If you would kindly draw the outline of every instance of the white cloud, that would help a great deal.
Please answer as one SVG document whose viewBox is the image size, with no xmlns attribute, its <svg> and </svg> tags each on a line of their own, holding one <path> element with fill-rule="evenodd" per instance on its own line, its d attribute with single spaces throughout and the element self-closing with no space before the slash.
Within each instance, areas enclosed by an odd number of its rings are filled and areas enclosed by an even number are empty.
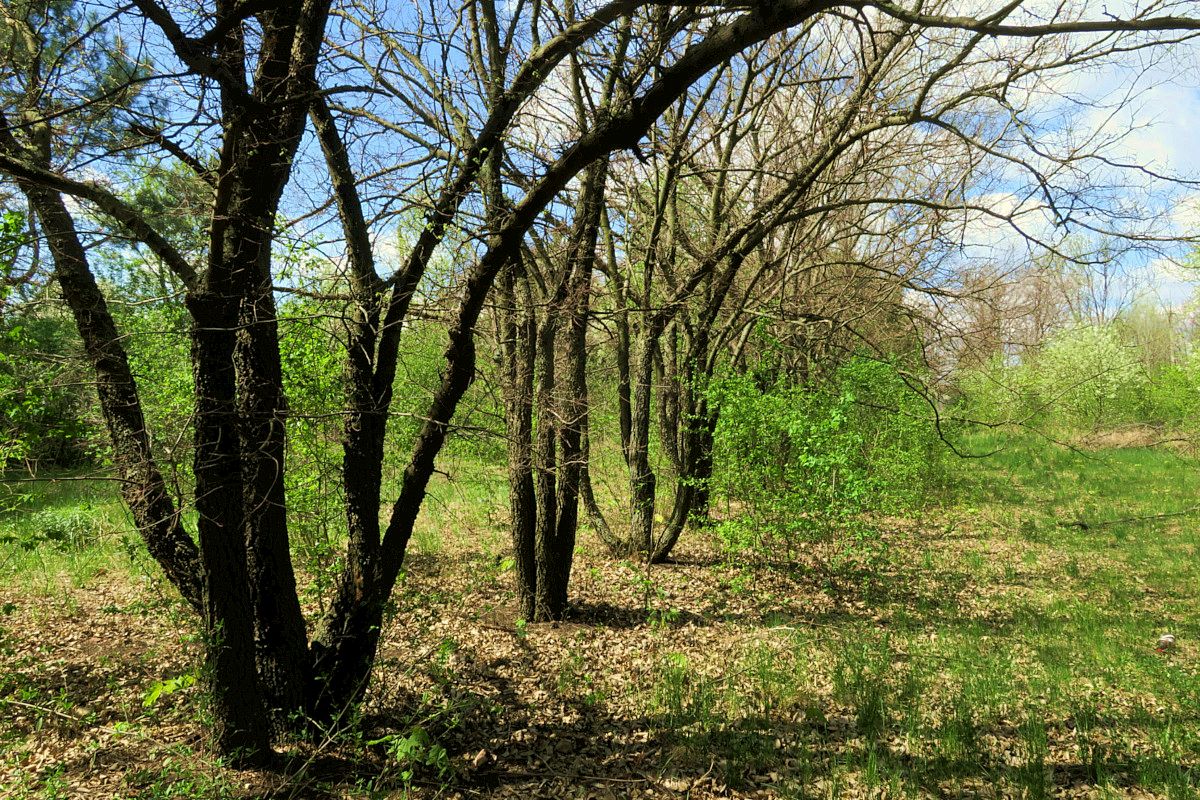
<svg viewBox="0 0 1200 800">
<path fill-rule="evenodd" d="M 1200 284 L 1200 269 L 1189 267 L 1175 260 L 1163 257 L 1156 259 L 1147 265 L 1145 272 L 1146 288 L 1160 303 L 1173 307 L 1181 307 L 1193 299 Z"/>
<path fill-rule="evenodd" d="M 1051 214 L 1044 205 L 1032 199 L 1005 192 L 995 192 L 972 198 L 974 208 L 964 210 L 960 230 L 962 254 L 969 259 L 982 259 L 1005 264 L 1015 263 L 1026 260 L 1030 252 L 1037 249 L 1035 242 L 1053 242 L 1057 237 Z"/>
<path fill-rule="evenodd" d="M 1174 228 L 1186 234 L 1195 234 L 1200 235 L 1200 193 L 1196 193 L 1178 200 L 1171 213 L 1171 222 Z"/>
</svg>

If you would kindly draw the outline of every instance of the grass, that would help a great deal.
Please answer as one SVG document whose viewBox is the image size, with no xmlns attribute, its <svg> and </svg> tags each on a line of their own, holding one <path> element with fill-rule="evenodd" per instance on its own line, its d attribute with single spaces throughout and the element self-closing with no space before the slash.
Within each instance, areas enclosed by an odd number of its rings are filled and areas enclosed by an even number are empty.
<svg viewBox="0 0 1200 800">
<path fill-rule="evenodd" d="M 752 729 L 786 743 L 771 753 L 778 774 L 792 752 L 804 755 L 790 785 L 781 773 L 784 796 L 935 796 L 958 790 L 989 796 L 1044 797 L 1085 790 L 1116 797 L 1143 791 L 1166 798 L 1200 796 L 1200 698 L 1197 546 L 1200 542 L 1196 516 L 1157 517 L 1192 507 L 1200 491 L 1198 465 L 1168 452 L 1143 448 L 1085 453 L 1011 435 L 979 438 L 970 443 L 978 453 L 1000 448 L 993 456 L 960 463 L 960 497 L 933 520 L 942 530 L 890 537 L 884 580 L 842 590 L 854 612 L 832 614 L 771 638 L 780 648 L 766 677 L 746 667 L 704 679 L 677 654 L 664 663 L 648 702 L 665 732 L 685 731 L 695 771 L 715 752 L 713 732 Z M 1169 631 L 1182 645 L 1170 654 L 1155 652 L 1156 639 Z M 782 720 L 794 723 L 780 739 Z"/>
<path fill-rule="evenodd" d="M 469 455 L 453 455 L 444 459 L 430 483 L 426 502 L 413 532 L 412 544 L 417 553 L 432 555 L 441 552 L 444 539 L 473 541 L 485 550 L 499 550 L 508 540 L 507 521 L 508 511 L 507 488 L 507 472 L 502 464 L 488 467 L 482 466 Z M 384 496 L 395 497 L 395 492 Z"/>
<path fill-rule="evenodd" d="M 46 673 L 28 628 L 99 616 L 88 597 L 99 576 L 138 576 L 139 560 L 126 552 L 123 516 L 108 487 L 77 483 L 42 484 L 22 512 L 0 516 L 0 602 L 20 603 L 24 581 L 71 586 L 78 612 L 0 615 L 0 697 L 47 709 L 35 721 L 0 707 L 0 775 L 69 727 L 73 742 L 92 736 L 101 757 L 114 747 L 95 726 L 129 726 L 124 745 L 142 754 L 121 774 L 127 797 L 182 797 L 206 792 L 234 796 L 433 796 L 455 787 L 476 795 L 569 796 L 586 783 L 623 796 L 834 798 L 953 797 L 1198 797 L 1200 789 L 1200 622 L 1196 614 L 1200 515 L 1154 516 L 1191 508 L 1200 492 L 1199 466 L 1163 448 L 1075 452 L 1009 433 L 970 440 L 972 451 L 997 453 L 957 464 L 956 497 L 916 519 L 879 520 L 880 538 L 869 565 L 827 558 L 818 544 L 791 568 L 731 562 L 693 533 L 678 565 L 653 569 L 605 560 L 586 537 L 574 571 L 578 621 L 560 627 L 518 624 L 512 615 L 511 577 L 502 566 L 504 498 L 499 473 L 460 458 L 436 481 L 394 619 L 389 623 L 375 684 L 357 728 L 322 748 L 299 744 L 293 758 L 339 758 L 340 771 L 305 770 L 301 787 L 275 776 L 245 781 L 210 764 L 185 773 L 163 767 L 151 744 L 167 724 L 202 736 L 197 689 L 185 689 L 143 710 L 146 687 L 189 670 L 172 625 L 119 605 L 134 626 L 162 623 L 157 640 L 138 651 L 139 678 L 119 721 L 96 705 L 131 668 L 128 653 L 88 651 L 72 669 L 106 658 L 107 689 L 91 691 Z M 34 798 L 69 793 L 76 776 L 51 764 L 8 788 Z M 46 536 L 51 519 L 95 520 L 78 535 Z M 1174 652 L 1155 652 L 1156 639 L 1167 631 L 1178 637 Z M 87 707 L 95 718 L 69 725 L 55 714 L 77 717 Z M 413 745 L 416 725 L 431 737 Z"/>
<path fill-rule="evenodd" d="M 118 571 L 124 574 L 157 577 L 132 527 L 129 515 L 112 482 L 65 473 L 46 475 L 37 482 L 16 482 L 0 485 L 0 582 L 20 582 L 39 595 L 56 595 L 64 585 L 82 587 L 106 572 Z"/>
</svg>

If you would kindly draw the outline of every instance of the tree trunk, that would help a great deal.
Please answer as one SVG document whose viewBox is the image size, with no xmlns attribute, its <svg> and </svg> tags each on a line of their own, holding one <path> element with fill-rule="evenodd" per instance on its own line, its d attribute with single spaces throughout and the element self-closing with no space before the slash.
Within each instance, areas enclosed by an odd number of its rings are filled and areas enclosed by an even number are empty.
<svg viewBox="0 0 1200 800">
<path fill-rule="evenodd" d="M 678 323 L 674 322 L 666 328 L 656 345 L 657 388 L 659 436 L 663 451 L 673 471 L 678 475 L 683 471 L 682 441 L 682 427 L 687 423 L 681 418 L 684 414 L 682 395 L 686 389 L 681 384 L 687 371 L 679 369 Z"/>
<path fill-rule="evenodd" d="M 655 546 L 651 559 L 653 563 L 662 563 L 668 560 L 684 529 L 707 517 L 708 510 L 709 484 L 712 474 L 712 445 L 716 422 L 716 412 L 710 413 L 703 398 L 697 403 L 693 392 L 684 389 L 686 412 L 681 420 L 680 469 L 677 475 L 675 495 L 671 514 Z"/>
<path fill-rule="evenodd" d="M 532 419 L 535 346 L 535 322 L 532 302 L 527 289 L 523 294 L 519 310 L 516 289 L 518 264 L 514 264 L 502 273 L 500 292 L 501 344 L 504 366 L 506 421 L 510 499 L 510 526 L 518 600 L 518 613 L 523 620 L 534 620 L 536 612 L 537 574 L 535 545 L 537 512 L 533 470 L 533 423 Z"/>
<path fill-rule="evenodd" d="M 715 432 L 719 419 L 719 412 L 715 409 L 706 409 L 702 414 L 703 427 L 699 433 L 696 444 L 697 452 L 694 456 L 695 486 L 695 493 L 691 515 L 693 523 L 701 526 L 709 524 L 711 488 L 714 464 L 714 455 L 713 451 Z"/>
<path fill-rule="evenodd" d="M 381 575 L 360 569 L 343 571 L 336 587 L 333 601 L 315 632 L 311 646 L 312 660 L 312 677 L 306 703 L 310 717 L 320 726 L 336 725 L 361 698 L 368 685 L 380 637 L 386 597 L 390 592 Z"/>
<path fill-rule="evenodd" d="M 284 485 L 286 414 L 275 307 L 271 291 L 268 250 L 254 259 L 257 274 L 248 278 L 252 289 L 240 304 L 235 352 L 241 437 L 244 520 L 248 554 L 249 583 L 254 610 L 258 672 L 265 697 L 277 728 L 286 729 L 289 716 L 303 710 L 308 666 L 307 637 L 291 560 Z"/>
<path fill-rule="evenodd" d="M 243 25 L 228 26 L 216 41 L 215 56 L 231 78 L 220 83 L 222 143 L 214 195 L 205 286 L 221 304 L 222 325 L 228 313 L 232 350 L 219 356 L 231 359 L 229 366 L 213 360 L 209 368 L 230 371 L 234 383 L 231 397 L 238 420 L 230 431 L 240 439 L 240 522 L 246 556 L 244 568 L 254 625 L 259 679 L 276 727 L 287 728 L 289 717 L 303 710 L 309 660 L 306 631 L 291 561 L 284 488 L 285 410 L 276 311 L 272 288 L 271 253 L 279 204 L 305 129 L 329 4 L 321 1 L 270 5 L 255 13 L 257 56 L 251 66 Z"/>
<path fill-rule="evenodd" d="M 629 467 L 631 502 L 630 508 L 631 518 L 630 550 L 649 558 L 653 550 L 653 532 L 656 490 L 656 478 L 649 461 L 649 442 L 651 422 L 653 361 L 652 331 L 646 329 L 639 338 L 638 359 L 633 375 L 633 401 L 631 405 L 631 431 L 629 453 Z"/>
<path fill-rule="evenodd" d="M 552 301 L 548 306 L 537 336 L 537 357 L 538 369 L 536 398 L 537 427 L 534 445 L 534 482 L 536 493 L 535 547 L 536 585 L 533 620 L 540 621 L 560 619 L 565 609 L 565 603 L 561 603 L 557 590 L 559 570 L 557 541 L 558 501 L 557 457 L 558 453 L 556 386 L 556 350 L 559 319 L 557 304 Z"/>
<path fill-rule="evenodd" d="M 122 481 L 121 492 L 149 552 L 187 602 L 199 612 L 204 611 L 203 588 L 199 551 L 182 524 L 181 517 L 166 489 L 165 482 L 154 459 L 137 388 L 113 318 L 92 273 L 72 219 L 59 193 L 27 184 L 23 187 L 42 223 L 54 261 L 55 276 L 73 316 L 90 363 L 96 374 L 98 398 L 112 445 L 113 462 Z"/>
<path fill-rule="evenodd" d="M 608 219 L 607 208 L 602 213 L 601 219 L 607 262 L 606 276 L 611 284 L 615 306 L 613 320 L 616 330 L 614 355 L 617 369 L 617 392 L 620 439 L 622 454 L 628 467 L 630 441 L 632 432 L 631 346 L 629 303 L 624 279 L 617 265 L 617 254 L 615 241 Z"/>
<path fill-rule="evenodd" d="M 248 577 L 241 473 L 242 469 L 233 356 L 237 318 L 237 299 L 204 289 L 189 293 L 186 302 L 195 322 L 192 345 L 196 406 L 194 470 L 200 546 L 205 572 L 206 673 L 209 678 L 216 742 L 221 752 L 241 763 L 252 764 L 269 757 L 270 725 L 256 673 L 254 623 Z"/>
<path fill-rule="evenodd" d="M 419 432 L 402 479 L 400 494 L 392 507 L 391 518 L 380 544 L 378 570 L 366 574 L 367 582 L 351 580 L 352 569 L 345 570 L 337 585 L 335 597 L 310 646 L 313 660 L 312 715 L 318 722 L 332 722 L 361 698 L 367 687 L 378 644 L 386 605 L 404 562 L 407 547 L 453 413 L 475 375 L 476 355 L 473 330 L 495 272 L 513 253 L 507 249 L 501 258 L 483 262 L 486 269 L 478 269 L 468 279 L 458 318 L 450 331 L 441 386 L 436 391 Z"/>
</svg>

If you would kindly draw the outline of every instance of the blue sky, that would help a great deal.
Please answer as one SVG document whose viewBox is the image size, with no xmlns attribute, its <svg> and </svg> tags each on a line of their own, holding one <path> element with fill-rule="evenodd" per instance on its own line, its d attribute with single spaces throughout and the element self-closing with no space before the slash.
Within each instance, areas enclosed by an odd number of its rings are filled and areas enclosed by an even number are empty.
<svg viewBox="0 0 1200 800">
<path fill-rule="evenodd" d="M 1054 78 L 1047 87 L 1066 99 L 1044 98 L 1047 121 L 1059 111 L 1073 115 L 1074 136 L 1124 134 L 1107 147 L 1107 154 L 1116 161 L 1145 166 L 1163 173 L 1200 180 L 1200 45 L 1189 43 L 1170 51 L 1136 52 L 1097 68 L 1076 71 Z M 1157 186 L 1148 194 L 1131 185 L 1124 202 L 1153 209 L 1164 234 L 1186 235 L 1200 233 L 1200 188 Z M 1129 256 L 1125 265 L 1128 280 L 1156 291 L 1164 301 L 1177 304 L 1192 296 L 1191 275 L 1179 266 L 1185 254 L 1184 248 L 1174 248 L 1170 257 L 1142 252 Z M 1002 257 L 1020 257 L 1025 246 L 1009 228 L 980 220 L 969 223 L 962 239 L 968 248 Z M 985 188 L 980 196 L 993 207 L 1023 210 L 1027 201 L 1018 189 L 1008 193 L 1002 185 Z M 1093 17 L 1129 10 L 1128 1 L 1068 3 L 1070 13 Z M 1035 235 L 1054 238 L 1053 226 L 1042 210 L 1030 207 L 1024 216 L 1025 226 Z M 172 60 L 154 34 L 153 26 L 147 26 L 150 52 L 166 66 Z M 310 142 L 301 158 L 301 169 L 320 173 L 319 158 Z M 132 40 L 143 32 L 142 20 L 131 12 L 120 19 Z M 961 11 L 995 10 L 998 0 L 962 0 Z M 380 231 L 381 255 L 393 256 L 395 234 Z M 1031 15 L 1060 6 L 1043 0 L 1028 0 L 1025 7 Z M 300 187 L 292 199 L 306 203 L 315 199 Z M 315 186 L 302 170 L 297 183 Z M 392 12 L 401 14 L 408 4 L 402 2 Z M 1012 21 L 1025 21 L 1019 11 Z M 1188 6 L 1178 3 L 1176 13 Z"/>
<path fill-rule="evenodd" d="M 1101 66 L 1054 77 L 1046 87 L 1059 94 L 1058 98 L 1047 96 L 1043 101 L 1046 120 L 1061 114 L 1070 119 L 1070 131 L 1044 132 L 1047 141 L 1069 138 L 1074 141 L 1107 139 L 1103 153 L 1115 163 L 1135 165 L 1186 181 L 1200 181 L 1200 50 L 1200 46 L 1192 42 L 1167 49 L 1132 53 L 1110 60 Z M 1200 236 L 1200 185 L 1157 180 L 1137 170 L 1104 169 L 1096 174 L 1100 181 L 1125 188 L 1111 190 L 1112 201 L 1153 219 L 1156 234 L 1163 236 Z M 1134 250 L 1121 259 L 1126 282 L 1136 292 L 1172 305 L 1181 305 L 1192 298 L 1200 276 L 1184 266 L 1192 247 L 1163 245 L 1160 252 Z M 966 243 L 978 253 L 1013 259 L 1023 258 L 1025 248 L 1007 227 L 981 220 L 973 224 Z M 1021 211 L 1031 234 L 1055 237 L 1050 218 L 1034 203 L 1022 200 L 1019 194 L 997 191 L 986 197 L 996 208 Z"/>
</svg>

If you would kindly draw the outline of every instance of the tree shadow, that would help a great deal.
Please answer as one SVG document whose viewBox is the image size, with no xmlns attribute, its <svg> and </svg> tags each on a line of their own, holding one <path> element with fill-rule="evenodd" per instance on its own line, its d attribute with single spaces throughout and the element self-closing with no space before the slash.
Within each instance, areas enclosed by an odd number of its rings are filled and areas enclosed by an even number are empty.
<svg viewBox="0 0 1200 800">
<path fill-rule="evenodd" d="M 711 620 L 697 613 L 682 609 L 649 609 L 642 607 L 623 606 L 607 602 L 586 602 L 572 603 L 566 619 L 566 623 L 620 630 L 630 630 L 657 625 L 672 627 L 691 625 L 699 626 L 711 624 Z"/>
</svg>

